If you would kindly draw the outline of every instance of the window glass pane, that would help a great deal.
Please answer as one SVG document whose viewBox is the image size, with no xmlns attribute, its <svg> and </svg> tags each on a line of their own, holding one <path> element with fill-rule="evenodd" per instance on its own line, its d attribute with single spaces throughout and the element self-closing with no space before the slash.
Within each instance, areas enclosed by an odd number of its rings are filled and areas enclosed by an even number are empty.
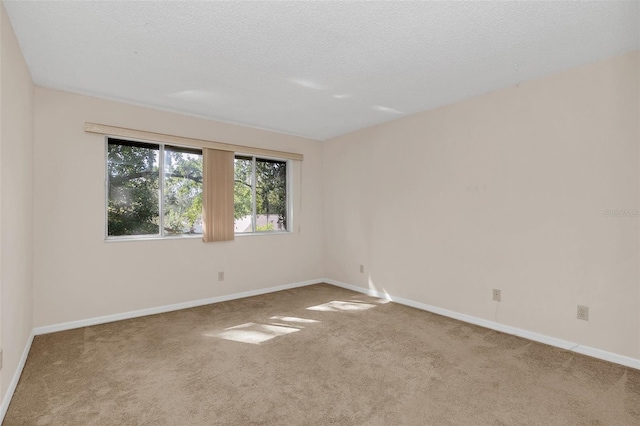
<svg viewBox="0 0 640 426">
<path fill-rule="evenodd" d="M 132 143 L 109 139 L 107 158 L 108 179 L 108 236 L 142 235 L 159 234 L 159 219 L 158 196 L 159 187 L 158 154 L 159 145 Z"/>
<path fill-rule="evenodd" d="M 236 156 L 234 161 L 235 165 L 234 170 L 235 175 L 234 192 L 234 214 L 235 220 L 234 225 L 235 233 L 242 233 L 253 232 L 252 217 L 253 213 L 252 192 L 252 166 L 253 162 L 251 157 L 244 157 Z"/>
<path fill-rule="evenodd" d="M 202 234 L 202 154 L 200 150 L 195 149 L 165 146 L 164 171 L 164 235 L 191 234 Z"/>
<path fill-rule="evenodd" d="M 287 227 L 286 168 L 287 163 L 284 161 L 275 161 L 271 160 L 257 159 L 256 162 L 256 231 L 260 232 L 279 231 L 286 231 Z"/>
</svg>

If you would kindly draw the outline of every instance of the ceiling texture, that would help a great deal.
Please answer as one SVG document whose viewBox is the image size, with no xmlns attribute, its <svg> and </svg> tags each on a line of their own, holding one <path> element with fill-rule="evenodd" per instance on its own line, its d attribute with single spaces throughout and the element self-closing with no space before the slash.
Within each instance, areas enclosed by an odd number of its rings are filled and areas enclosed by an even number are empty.
<svg viewBox="0 0 640 426">
<path fill-rule="evenodd" d="M 569 2 L 221 2 L 67 1 L 47 2 L 3 1 L 36 85 L 322 140 L 363 128 L 640 48 L 640 5 L 639 1 Z"/>
</svg>

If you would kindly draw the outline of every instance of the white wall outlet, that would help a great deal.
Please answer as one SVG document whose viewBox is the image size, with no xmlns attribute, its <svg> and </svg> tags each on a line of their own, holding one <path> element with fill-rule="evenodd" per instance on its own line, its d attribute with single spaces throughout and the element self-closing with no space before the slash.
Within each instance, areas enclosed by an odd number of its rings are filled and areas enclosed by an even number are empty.
<svg viewBox="0 0 640 426">
<path fill-rule="evenodd" d="M 493 300 L 496 301 L 501 301 L 501 290 L 497 289 L 493 289 Z"/>
<path fill-rule="evenodd" d="M 589 307 L 585 306 L 578 305 L 577 310 L 577 319 L 588 321 L 589 319 Z"/>
<path fill-rule="evenodd" d="M 360 273 L 364 273 L 364 265 L 361 264 L 359 268 L 360 272 Z"/>
<path fill-rule="evenodd" d="M 224 272 L 218 272 L 218 281 L 224 281 Z"/>
</svg>

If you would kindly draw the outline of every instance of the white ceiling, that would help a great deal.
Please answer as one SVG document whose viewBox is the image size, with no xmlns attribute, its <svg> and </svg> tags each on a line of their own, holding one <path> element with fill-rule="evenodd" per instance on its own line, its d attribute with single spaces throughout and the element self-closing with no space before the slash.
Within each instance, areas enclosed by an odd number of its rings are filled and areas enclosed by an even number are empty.
<svg viewBox="0 0 640 426">
<path fill-rule="evenodd" d="M 640 2 L 209 2 L 71 1 L 49 2 L 4 1 L 36 85 L 117 100 L 323 140 L 341 134 L 639 48 L 640 42 Z"/>
</svg>

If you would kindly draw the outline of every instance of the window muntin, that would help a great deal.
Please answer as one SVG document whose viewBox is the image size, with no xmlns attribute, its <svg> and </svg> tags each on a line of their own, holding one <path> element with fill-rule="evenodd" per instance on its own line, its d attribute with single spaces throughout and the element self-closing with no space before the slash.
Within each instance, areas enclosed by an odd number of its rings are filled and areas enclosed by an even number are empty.
<svg viewBox="0 0 640 426">
<path fill-rule="evenodd" d="M 278 160 L 236 155 L 234 172 L 235 176 L 234 194 L 235 220 L 234 226 L 236 234 L 257 233 L 284 232 L 288 231 L 289 202 L 288 191 L 288 162 L 284 160 Z"/>
<path fill-rule="evenodd" d="M 198 149 L 159 144 L 154 144 L 107 138 L 107 237 L 197 235 L 202 233 L 202 151 Z"/>
</svg>

